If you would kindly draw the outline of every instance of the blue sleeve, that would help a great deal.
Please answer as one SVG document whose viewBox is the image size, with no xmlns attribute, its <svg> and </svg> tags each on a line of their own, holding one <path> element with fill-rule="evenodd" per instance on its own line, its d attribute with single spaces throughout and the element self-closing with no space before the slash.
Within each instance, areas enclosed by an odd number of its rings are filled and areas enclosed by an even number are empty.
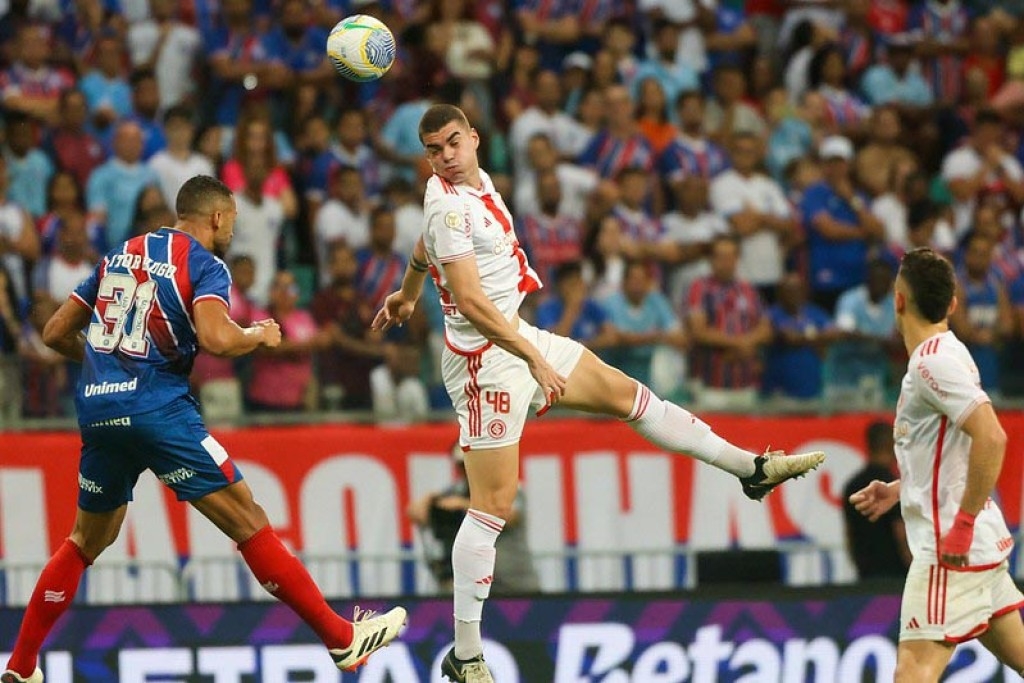
<svg viewBox="0 0 1024 683">
<path fill-rule="evenodd" d="M 679 160 L 679 156 L 675 152 L 675 143 L 668 145 L 661 154 L 657 161 L 657 167 L 660 173 L 666 178 L 671 178 L 681 171 L 682 167 Z"/>
<path fill-rule="evenodd" d="M 1019 306 L 1024 304 L 1024 274 L 1012 282 L 1009 288 L 1009 295 L 1012 303 Z"/>
<path fill-rule="evenodd" d="M 193 251 L 190 255 L 190 271 L 192 275 L 193 295 L 192 304 L 204 299 L 214 298 L 221 300 L 230 308 L 230 294 L 231 278 L 226 264 L 220 259 L 198 246 L 193 246 Z"/>
<path fill-rule="evenodd" d="M 801 201 L 800 206 L 802 221 L 808 230 L 812 229 L 811 223 L 813 218 L 820 212 L 826 209 L 827 203 L 827 189 L 822 185 L 816 185 L 809 188 L 805 193 Z"/>
<path fill-rule="evenodd" d="M 228 46 L 228 33 L 226 29 L 222 28 L 213 28 L 205 35 L 206 53 L 207 57 L 211 57 L 216 55 L 220 52 L 226 50 Z"/>
<path fill-rule="evenodd" d="M 77 286 L 70 296 L 91 310 L 95 304 L 97 295 L 101 270 L 106 260 L 106 256 L 97 263 L 90 275 Z"/>
<path fill-rule="evenodd" d="M 106 181 L 107 170 L 107 166 L 101 166 L 93 171 L 87 182 L 86 191 L 86 200 L 88 211 L 95 211 L 99 210 L 104 211 L 108 210 L 104 189 Z"/>
<path fill-rule="evenodd" d="M 910 31 L 921 30 L 923 27 L 923 3 L 920 2 L 916 3 L 910 8 L 907 19 L 907 30 Z"/>
<path fill-rule="evenodd" d="M 584 306 L 584 315 L 598 327 L 602 326 L 607 322 L 608 318 L 606 311 L 598 302 L 592 299 L 586 299 Z"/>
<path fill-rule="evenodd" d="M 816 327 L 821 330 L 833 328 L 834 324 L 831 318 L 825 310 L 813 304 L 808 306 L 808 310 L 809 316 Z"/>
<path fill-rule="evenodd" d="M 861 90 L 866 101 L 871 104 L 876 105 L 886 103 L 894 99 L 894 93 L 892 89 L 886 86 L 892 85 L 885 82 L 885 68 L 879 65 L 875 65 L 868 69 L 864 75 L 861 82 Z"/>
<path fill-rule="evenodd" d="M 672 308 L 667 298 L 661 292 L 654 292 L 654 296 L 653 300 L 658 329 L 663 331 L 678 326 L 679 321 L 673 312 Z"/>
</svg>

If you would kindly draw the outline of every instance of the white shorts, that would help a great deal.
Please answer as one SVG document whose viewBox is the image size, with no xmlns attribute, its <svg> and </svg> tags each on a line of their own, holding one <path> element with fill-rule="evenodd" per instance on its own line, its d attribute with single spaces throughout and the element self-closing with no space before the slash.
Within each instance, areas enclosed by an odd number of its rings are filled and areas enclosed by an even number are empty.
<svg viewBox="0 0 1024 683">
<path fill-rule="evenodd" d="M 460 445 L 467 450 L 494 448 L 517 443 L 520 439 L 530 406 L 539 409 L 547 405 L 547 398 L 530 373 L 525 361 L 499 347 L 491 345 L 479 352 L 469 355 L 446 346 L 442 356 L 442 373 L 445 385 L 456 411 L 460 428 Z M 546 360 L 562 376 L 568 377 L 581 358 L 584 348 L 579 342 L 536 328 L 520 319 L 518 332 L 536 346 Z"/>
<path fill-rule="evenodd" d="M 1024 597 L 1010 576 L 1006 562 L 995 568 L 982 571 L 952 571 L 937 565 L 924 564 L 914 561 L 908 572 L 902 602 L 899 640 L 925 640 L 958 643 L 975 638 L 987 630 L 991 619 L 1024 607 Z"/>
</svg>

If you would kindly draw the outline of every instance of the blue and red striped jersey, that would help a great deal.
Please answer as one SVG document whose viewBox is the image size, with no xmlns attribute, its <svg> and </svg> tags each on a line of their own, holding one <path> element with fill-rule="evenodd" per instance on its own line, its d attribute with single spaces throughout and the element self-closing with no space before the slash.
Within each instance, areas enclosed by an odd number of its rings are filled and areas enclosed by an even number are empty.
<svg viewBox="0 0 1024 683">
<path fill-rule="evenodd" d="M 76 402 L 80 424 L 85 425 L 112 418 L 144 413 L 158 409 L 189 394 L 189 375 L 198 347 L 193 311 L 194 304 L 205 299 L 220 300 L 229 308 L 231 278 L 225 263 L 185 232 L 164 227 L 156 232 L 131 238 L 109 253 L 100 261 L 92 275 L 78 286 L 70 297 L 91 311 L 93 317 L 86 329 L 85 359 L 76 394 Z"/>
</svg>

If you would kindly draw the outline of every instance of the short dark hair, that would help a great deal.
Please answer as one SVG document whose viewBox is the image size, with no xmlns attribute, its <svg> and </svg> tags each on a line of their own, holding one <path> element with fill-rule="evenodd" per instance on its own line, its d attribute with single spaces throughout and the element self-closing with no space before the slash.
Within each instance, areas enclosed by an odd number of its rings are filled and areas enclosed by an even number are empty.
<svg viewBox="0 0 1024 683">
<path fill-rule="evenodd" d="M 909 289 L 914 305 L 921 316 L 931 323 L 938 323 L 946 318 L 955 293 L 955 275 L 951 264 L 947 259 L 929 247 L 920 247 L 907 252 L 902 258 L 899 274 Z"/>
<path fill-rule="evenodd" d="M 394 216 L 394 212 L 392 208 L 385 204 L 381 204 L 372 208 L 370 212 L 370 226 L 376 225 L 377 221 L 383 216 L 387 215 Z"/>
<path fill-rule="evenodd" d="M 223 182 L 211 176 L 203 175 L 197 175 L 187 180 L 182 186 L 178 192 L 175 203 L 175 211 L 179 219 L 189 216 L 200 216 L 212 213 L 214 204 L 219 201 L 228 202 L 232 200 L 233 196 L 232 192 Z"/>
<path fill-rule="evenodd" d="M 130 86 L 135 87 L 140 83 L 146 80 L 156 80 L 156 74 L 154 70 L 150 68 L 140 68 L 135 70 L 130 74 L 129 81 Z"/>
<path fill-rule="evenodd" d="M 893 439 L 893 426 L 891 423 L 881 420 L 870 423 L 866 430 L 866 441 L 869 455 L 890 447 Z"/>
<path fill-rule="evenodd" d="M 418 130 L 419 140 L 423 141 L 424 135 L 437 132 L 451 122 L 457 122 L 469 129 L 470 125 L 465 113 L 457 106 L 442 103 L 431 105 L 423 115 L 420 121 Z"/>
<path fill-rule="evenodd" d="M 974 128 L 987 124 L 1001 126 L 1004 122 L 1003 118 L 996 110 L 989 108 L 983 108 L 975 114 Z"/>
<path fill-rule="evenodd" d="M 582 262 L 574 260 L 561 263 L 555 268 L 554 277 L 556 285 L 560 284 L 569 278 L 575 276 L 582 276 Z"/>
<path fill-rule="evenodd" d="M 688 89 L 680 92 L 676 98 L 673 106 L 678 110 L 688 99 L 696 99 L 703 104 L 704 100 L 704 97 L 701 91 L 696 89 Z"/>
<path fill-rule="evenodd" d="M 163 117 L 163 123 L 166 124 L 173 120 L 182 120 L 190 123 L 194 123 L 194 118 L 192 109 L 186 105 L 178 104 L 167 109 Z"/>
</svg>

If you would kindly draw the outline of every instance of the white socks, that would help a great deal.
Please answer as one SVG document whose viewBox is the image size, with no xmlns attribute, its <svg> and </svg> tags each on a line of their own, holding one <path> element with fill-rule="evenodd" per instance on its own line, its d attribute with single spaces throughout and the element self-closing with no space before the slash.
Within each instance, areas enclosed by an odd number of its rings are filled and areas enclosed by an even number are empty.
<svg viewBox="0 0 1024 683">
<path fill-rule="evenodd" d="M 452 562 L 454 579 L 455 655 L 458 659 L 467 660 L 482 654 L 482 643 L 480 627 L 483 605 L 490 592 L 495 562 L 495 543 L 505 524 L 503 519 L 469 508 L 455 539 L 452 552 Z"/>
<path fill-rule="evenodd" d="M 755 472 L 754 462 L 755 454 L 736 447 L 713 432 L 709 426 L 694 415 L 674 404 L 660 399 L 643 384 L 638 383 L 638 388 L 632 411 L 626 420 L 629 425 L 648 441 L 668 451 L 690 455 L 706 463 L 740 477 L 749 476 Z"/>
</svg>

